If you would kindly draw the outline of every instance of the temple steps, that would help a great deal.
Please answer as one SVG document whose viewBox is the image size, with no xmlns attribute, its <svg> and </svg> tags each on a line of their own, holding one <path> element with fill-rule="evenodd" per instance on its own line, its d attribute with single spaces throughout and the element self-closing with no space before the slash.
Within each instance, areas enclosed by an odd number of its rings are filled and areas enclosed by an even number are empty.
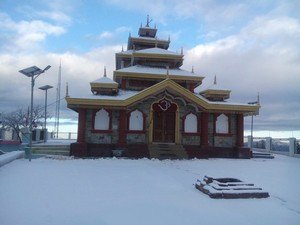
<svg viewBox="0 0 300 225">
<path fill-rule="evenodd" d="M 33 145 L 32 148 L 32 154 L 45 155 L 60 155 L 69 156 L 70 152 L 70 146 L 68 145 Z"/>
<path fill-rule="evenodd" d="M 159 143 L 157 144 L 152 144 L 148 146 L 150 155 L 150 158 L 156 158 L 161 160 L 166 159 L 187 159 L 188 157 L 188 156 L 185 150 L 182 145 L 168 144 L 163 143 Z"/>
<path fill-rule="evenodd" d="M 252 158 L 259 158 L 270 159 L 274 159 L 274 155 L 273 155 L 269 153 L 254 152 L 252 154 Z"/>
</svg>

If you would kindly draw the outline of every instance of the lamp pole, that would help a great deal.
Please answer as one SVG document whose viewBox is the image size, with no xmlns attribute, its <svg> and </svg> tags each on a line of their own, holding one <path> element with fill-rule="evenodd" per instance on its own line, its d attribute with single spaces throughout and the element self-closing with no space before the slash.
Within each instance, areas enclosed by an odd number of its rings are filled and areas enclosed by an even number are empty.
<svg viewBox="0 0 300 225">
<path fill-rule="evenodd" d="M 42 70 L 39 68 L 35 66 L 34 66 L 18 71 L 28 77 L 31 77 L 31 102 L 30 119 L 30 124 L 29 129 L 30 131 L 29 136 L 30 134 L 29 141 L 29 161 L 31 161 L 32 140 L 32 134 L 33 112 L 33 95 L 35 80 L 39 75 L 43 73 L 51 67 L 49 64 L 44 70 Z"/>
<path fill-rule="evenodd" d="M 252 150 L 253 146 L 253 119 L 254 113 L 252 113 L 251 116 L 251 140 L 250 147 Z M 249 105 L 256 105 L 260 103 L 259 93 L 258 92 L 257 101 L 252 102 L 248 102 Z"/>
<path fill-rule="evenodd" d="M 44 123 L 44 142 L 46 142 L 47 132 L 47 125 L 46 127 L 47 121 L 47 93 L 48 89 L 50 89 L 54 87 L 50 85 L 44 85 L 46 86 L 39 87 L 39 89 L 45 91 L 45 107 L 44 114 L 45 112 L 44 116 L 45 114 L 44 118 L 45 116 L 44 120 L 45 118 Z"/>
</svg>

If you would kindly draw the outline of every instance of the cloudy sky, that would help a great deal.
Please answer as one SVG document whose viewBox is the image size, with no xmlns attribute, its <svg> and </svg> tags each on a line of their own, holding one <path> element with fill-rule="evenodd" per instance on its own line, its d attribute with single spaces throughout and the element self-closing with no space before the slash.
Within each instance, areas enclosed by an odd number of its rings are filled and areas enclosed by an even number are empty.
<svg viewBox="0 0 300 225">
<path fill-rule="evenodd" d="M 294 0 L 235 1 L 193 0 L 138 0 L 102 0 L 87 1 L 79 0 L 30 0 L 26 1 L 8 0 L 0 0 L 0 111 L 8 112 L 20 107 L 27 107 L 30 103 L 30 80 L 17 71 L 35 65 L 43 69 L 49 64 L 51 68 L 36 80 L 34 103 L 43 104 L 45 94 L 37 88 L 46 84 L 56 86 L 60 59 L 62 63 L 62 97 L 66 82 L 68 82 L 70 95 L 89 90 L 89 82 L 102 76 L 104 65 L 111 77 L 115 66 L 115 53 L 126 47 L 129 32 L 135 37 L 141 22 L 145 24 L 147 13 L 152 20 L 151 25 L 157 25 L 159 38 L 171 38 L 170 50 L 179 51 L 182 46 L 185 54 L 183 69 L 191 70 L 193 65 L 196 72 L 205 76 L 203 86 L 211 85 L 215 74 L 219 84 L 232 90 L 231 101 L 244 103 L 255 100 L 259 91 L 262 107 L 259 116 L 255 117 L 255 129 L 263 131 L 287 131 L 297 133 L 300 129 L 300 1 Z M 62 101 L 61 116 L 71 123 L 77 120 L 77 114 L 66 108 L 65 101 Z M 49 103 L 55 101 L 56 90 L 49 90 Z M 49 112 L 55 115 L 55 105 L 50 105 Z M 246 128 L 248 129 L 250 119 L 246 117 Z"/>
</svg>

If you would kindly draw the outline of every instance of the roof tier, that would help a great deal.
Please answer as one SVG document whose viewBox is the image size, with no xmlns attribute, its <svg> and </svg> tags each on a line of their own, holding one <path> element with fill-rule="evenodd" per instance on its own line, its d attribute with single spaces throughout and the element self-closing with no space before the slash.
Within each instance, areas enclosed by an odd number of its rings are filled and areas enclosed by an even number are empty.
<svg viewBox="0 0 300 225">
<path fill-rule="evenodd" d="M 169 76 L 170 79 L 179 80 L 190 80 L 198 82 L 202 82 L 202 81 L 204 77 L 198 74 L 177 68 L 169 69 L 165 68 L 153 67 L 137 65 L 133 66 L 132 66 L 124 68 L 114 71 L 114 76 L 117 77 L 119 76 L 124 77 L 128 77 L 153 78 L 157 78 L 164 79 Z"/>
</svg>

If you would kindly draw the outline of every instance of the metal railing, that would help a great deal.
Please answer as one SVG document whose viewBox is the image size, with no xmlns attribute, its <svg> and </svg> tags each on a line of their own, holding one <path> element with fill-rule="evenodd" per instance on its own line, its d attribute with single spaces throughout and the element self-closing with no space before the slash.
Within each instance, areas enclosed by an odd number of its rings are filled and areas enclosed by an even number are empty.
<svg viewBox="0 0 300 225">
<path fill-rule="evenodd" d="M 72 140 L 76 140 L 77 138 L 77 133 L 75 132 L 57 132 L 59 133 L 53 132 L 49 132 L 48 135 L 49 139 L 59 139 Z"/>
<path fill-rule="evenodd" d="M 295 138 L 281 138 L 261 137 L 253 137 L 252 143 L 252 147 L 251 144 L 251 136 L 248 136 L 243 138 L 247 140 L 244 142 L 246 147 L 251 147 L 256 150 L 269 152 L 274 153 L 287 155 L 294 156 L 299 156 L 300 158 L 300 140 Z"/>
</svg>

